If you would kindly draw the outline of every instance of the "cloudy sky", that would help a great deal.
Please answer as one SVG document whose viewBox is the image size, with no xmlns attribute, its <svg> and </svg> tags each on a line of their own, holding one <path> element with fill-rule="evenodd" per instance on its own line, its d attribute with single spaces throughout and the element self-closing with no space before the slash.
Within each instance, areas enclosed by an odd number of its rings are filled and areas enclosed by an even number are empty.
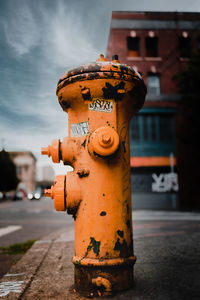
<svg viewBox="0 0 200 300">
<path fill-rule="evenodd" d="M 57 101 L 55 92 L 58 79 L 69 69 L 81 64 L 95 61 L 100 53 L 106 53 L 111 15 L 113 10 L 130 11 L 191 11 L 200 12 L 200 0 L 119 0 L 0 0 L 0 150 L 3 143 L 7 150 L 31 150 L 37 158 L 39 166 L 52 164 L 49 158 L 40 156 L 40 148 L 49 144 L 53 138 L 61 138 L 67 135 L 67 114 L 63 112 Z M 56 173 L 63 172 L 65 167 L 56 166 Z"/>
</svg>

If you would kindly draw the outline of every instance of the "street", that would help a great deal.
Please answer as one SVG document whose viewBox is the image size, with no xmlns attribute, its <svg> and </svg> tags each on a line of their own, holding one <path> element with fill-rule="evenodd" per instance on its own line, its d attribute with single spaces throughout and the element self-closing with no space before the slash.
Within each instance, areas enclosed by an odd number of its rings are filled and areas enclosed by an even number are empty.
<svg viewBox="0 0 200 300">
<path fill-rule="evenodd" d="M 48 198 L 43 197 L 39 200 L 35 200 L 31 201 L 30 200 L 18 201 L 0 202 L 0 246 L 7 246 L 16 243 L 26 242 L 28 240 L 36 240 L 41 238 L 62 227 L 64 227 L 68 230 L 73 228 L 73 221 L 72 216 L 67 215 L 67 213 L 63 212 L 56 212 L 53 208 L 53 201 Z M 8 230 L 8 233 L 1 236 L 1 229 Z M 8 228 L 8 226 L 16 226 L 16 231 L 14 227 Z M 9 229 L 12 231 L 9 233 Z"/>
<path fill-rule="evenodd" d="M 72 233 L 74 225 L 73 217 L 65 212 L 56 212 L 53 207 L 53 200 L 44 197 L 39 200 L 29 201 L 30 200 L 18 201 L 9 201 L 0 203 L 0 246 L 8 246 L 15 243 L 25 242 L 32 239 L 37 240 L 55 231 L 65 227 L 68 232 Z M 200 227 L 200 219 L 199 214 L 191 213 L 148 211 L 133 211 L 133 217 L 134 239 L 157 236 L 190 236 L 198 232 Z"/>
<path fill-rule="evenodd" d="M 200 276 L 200 257 L 199 253 L 200 243 L 200 213 L 160 211 L 133 211 L 133 231 L 134 248 L 137 259 L 135 267 L 135 285 L 133 289 L 119 295 L 117 299 L 130 299 L 134 298 L 141 299 L 199 299 L 200 287 L 199 288 Z M 50 261 L 51 253 L 54 250 L 57 259 L 65 254 L 69 256 L 70 265 L 66 267 L 67 259 L 62 259 L 63 267 L 69 273 L 70 279 L 69 283 L 73 284 L 73 270 L 71 262 L 71 258 L 73 251 L 73 242 L 70 242 L 70 253 L 68 241 L 73 241 L 73 218 L 65 213 L 55 212 L 53 209 L 53 202 L 47 198 L 43 198 L 39 201 L 28 201 L 4 202 L 0 203 L 0 246 L 6 246 L 16 243 L 20 243 L 32 239 L 41 239 L 41 243 L 55 241 L 55 246 L 50 247 L 48 259 L 43 262 L 41 266 L 41 275 L 35 275 L 36 283 L 33 279 L 33 287 L 37 282 L 37 276 L 41 276 L 40 285 L 45 279 L 43 277 L 49 264 L 57 265 L 56 261 Z M 1 276 L 9 271 L 11 264 L 8 264 L 9 257 L 6 258 L 0 255 Z M 23 299 L 43 299 L 37 293 L 38 288 L 32 290 L 30 286 L 30 293 L 28 290 Z M 59 289 L 58 299 L 67 292 L 64 279 L 62 284 Z M 58 293 L 55 285 L 55 290 L 46 291 L 46 293 Z M 63 246 L 56 247 L 56 238 Z M 74 295 L 69 294 L 66 298 L 73 299 Z M 61 273 L 55 281 L 59 279 L 62 274 Z M 44 289 L 48 284 L 41 287 Z M 59 269 L 55 274 L 59 274 Z M 50 278 L 54 276 L 52 272 Z M 30 253 L 30 262 L 32 260 Z"/>
</svg>

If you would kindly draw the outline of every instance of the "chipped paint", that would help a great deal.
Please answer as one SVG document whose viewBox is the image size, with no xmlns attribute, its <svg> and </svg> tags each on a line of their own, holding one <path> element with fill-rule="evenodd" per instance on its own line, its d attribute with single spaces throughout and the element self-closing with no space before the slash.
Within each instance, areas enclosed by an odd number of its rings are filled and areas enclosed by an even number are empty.
<svg viewBox="0 0 200 300">
<path fill-rule="evenodd" d="M 94 237 L 90 237 L 90 243 L 88 247 L 87 248 L 87 252 L 86 257 L 88 253 L 88 252 L 92 250 L 93 250 L 93 252 L 97 255 L 99 255 L 100 250 L 100 246 L 101 242 L 100 241 L 96 241 Z"/>
<path fill-rule="evenodd" d="M 124 237 L 124 232 L 121 230 L 117 230 L 117 234 L 122 238 Z"/>
<path fill-rule="evenodd" d="M 126 241 L 125 240 L 124 238 L 121 243 L 119 238 L 117 238 L 117 243 L 116 241 L 114 249 L 116 252 L 116 250 L 120 252 L 119 256 L 124 258 L 129 256 L 129 253 L 130 251 Z"/>
<path fill-rule="evenodd" d="M 103 210 L 100 214 L 100 216 L 106 216 L 107 213 L 104 211 Z"/>
<path fill-rule="evenodd" d="M 114 86 L 108 82 L 105 83 L 105 87 L 102 88 L 103 94 L 105 99 L 108 99 L 113 98 L 115 100 L 122 100 L 122 99 L 124 95 L 125 94 L 118 93 L 118 90 L 124 89 L 125 85 L 125 83 L 126 82 L 122 81 L 118 84 L 117 84 Z"/>
</svg>

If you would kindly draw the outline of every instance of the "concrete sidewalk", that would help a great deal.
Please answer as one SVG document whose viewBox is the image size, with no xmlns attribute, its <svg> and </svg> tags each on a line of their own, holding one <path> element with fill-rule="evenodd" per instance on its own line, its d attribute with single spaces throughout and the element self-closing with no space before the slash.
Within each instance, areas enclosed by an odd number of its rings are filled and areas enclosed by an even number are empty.
<svg viewBox="0 0 200 300">
<path fill-rule="evenodd" d="M 169 299 L 188 299 L 200 299 L 200 214 L 161 212 L 137 212 L 133 214 L 134 224 L 134 247 L 137 260 L 134 273 L 135 281 L 133 288 L 114 296 L 112 299 L 144 299 L 162 300 Z M 87 299 L 78 294 L 73 286 L 73 264 L 70 262 L 73 255 L 73 231 L 68 232 L 66 228 L 62 228 L 41 240 L 36 242 L 33 246 L 16 265 L 12 267 L 8 274 L 4 275 L 0 283 L 0 299 L 21 299 L 25 300 L 54 299 Z"/>
</svg>

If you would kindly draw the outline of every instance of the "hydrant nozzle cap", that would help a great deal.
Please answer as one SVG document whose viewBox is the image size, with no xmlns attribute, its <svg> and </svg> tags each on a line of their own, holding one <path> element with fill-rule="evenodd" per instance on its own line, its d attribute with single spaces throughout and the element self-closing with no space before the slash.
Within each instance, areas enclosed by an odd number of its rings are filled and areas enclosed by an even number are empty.
<svg viewBox="0 0 200 300">
<path fill-rule="evenodd" d="M 103 61 L 107 61 L 107 60 L 102 53 L 101 55 L 100 53 L 100 57 L 96 60 L 96 62 Z"/>
</svg>

